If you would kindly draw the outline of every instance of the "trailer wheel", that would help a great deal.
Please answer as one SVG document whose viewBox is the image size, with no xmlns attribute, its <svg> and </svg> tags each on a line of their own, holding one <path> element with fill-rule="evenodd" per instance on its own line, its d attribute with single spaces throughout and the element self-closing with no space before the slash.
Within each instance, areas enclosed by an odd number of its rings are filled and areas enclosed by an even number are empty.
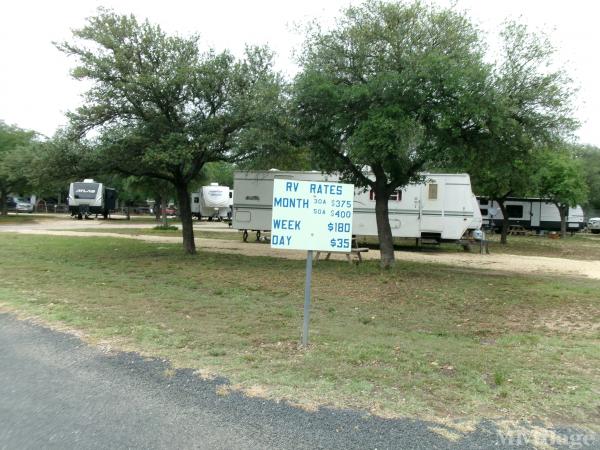
<svg viewBox="0 0 600 450">
<path fill-rule="evenodd" d="M 84 219 L 83 218 L 83 215 L 80 213 L 77 214 L 77 219 L 80 220 Z"/>
<path fill-rule="evenodd" d="M 594 234 L 600 234 L 600 230 L 595 229 L 590 231 L 593 233 Z"/>
<path fill-rule="evenodd" d="M 248 236 L 248 232 L 249 231 L 245 230 L 243 232 L 243 242 L 247 242 Z"/>
<path fill-rule="evenodd" d="M 260 241 L 261 233 L 260 229 L 259 231 L 256 231 L 256 241 Z"/>
</svg>

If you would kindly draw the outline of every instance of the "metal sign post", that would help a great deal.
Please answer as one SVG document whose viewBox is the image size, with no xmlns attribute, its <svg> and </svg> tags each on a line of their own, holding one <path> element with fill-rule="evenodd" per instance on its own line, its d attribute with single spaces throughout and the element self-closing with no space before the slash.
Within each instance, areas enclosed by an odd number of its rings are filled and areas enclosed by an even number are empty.
<svg viewBox="0 0 600 450">
<path fill-rule="evenodd" d="M 304 314 L 303 330 L 302 341 L 302 346 L 306 348 L 308 344 L 309 324 L 310 314 L 311 292 L 312 263 L 313 259 L 313 251 L 308 249 L 307 253 L 306 270 L 305 291 Z"/>
</svg>

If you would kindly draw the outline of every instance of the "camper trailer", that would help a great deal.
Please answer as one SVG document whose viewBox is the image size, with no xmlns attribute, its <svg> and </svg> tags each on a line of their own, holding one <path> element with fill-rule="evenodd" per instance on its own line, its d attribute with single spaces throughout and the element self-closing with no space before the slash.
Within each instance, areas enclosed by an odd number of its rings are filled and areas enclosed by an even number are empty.
<svg viewBox="0 0 600 450">
<path fill-rule="evenodd" d="M 81 182 L 74 182 L 70 184 L 68 200 L 69 210 L 72 216 L 82 219 L 84 217 L 88 218 L 92 214 L 96 215 L 101 214 L 105 219 L 109 217 L 110 212 L 116 209 L 117 193 L 115 189 L 105 187 L 103 183 L 96 182 L 92 179 L 85 179 Z"/>
<path fill-rule="evenodd" d="M 428 239 L 439 242 L 460 240 L 471 231 L 481 227 L 481 218 L 477 202 L 471 190 L 469 175 L 463 174 L 423 174 L 426 182 L 409 185 L 391 195 L 389 201 L 389 218 L 393 237 Z M 269 171 L 239 171 L 234 174 L 233 228 L 241 230 L 246 240 L 249 231 L 256 232 L 258 238 L 261 232 L 270 230 L 271 224 L 273 180 L 276 178 L 306 181 L 339 181 L 339 176 L 323 174 L 319 172 L 285 172 L 273 170 Z M 362 236 L 378 236 L 375 212 L 375 195 L 373 191 L 356 188 L 354 196 L 353 233 Z"/>
<path fill-rule="evenodd" d="M 538 198 L 508 198 L 505 203 L 509 219 L 509 226 L 520 226 L 526 229 L 537 231 L 543 230 L 548 231 L 560 231 L 561 227 L 560 213 L 556 205 L 546 199 Z M 498 203 L 483 197 L 478 197 L 478 201 L 484 227 L 498 230 L 502 228 L 503 215 Z M 579 206 L 569 209 L 567 220 L 567 231 L 579 231 L 586 226 L 583 209 Z"/>
<path fill-rule="evenodd" d="M 220 220 L 228 217 L 230 210 L 230 189 L 226 186 L 219 186 L 218 183 L 211 183 L 210 185 L 201 187 L 198 192 L 192 193 L 191 198 L 191 207 L 192 215 L 197 217 L 199 221 L 204 217 L 210 220 L 215 219 Z"/>
</svg>

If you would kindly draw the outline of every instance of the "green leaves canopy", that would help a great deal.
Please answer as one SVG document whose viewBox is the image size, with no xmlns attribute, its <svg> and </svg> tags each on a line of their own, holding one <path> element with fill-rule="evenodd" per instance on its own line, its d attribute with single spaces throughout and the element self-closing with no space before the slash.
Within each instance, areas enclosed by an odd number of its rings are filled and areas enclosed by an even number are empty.
<svg viewBox="0 0 600 450">
<path fill-rule="evenodd" d="M 478 194 L 499 200 L 511 195 L 535 195 L 533 177 L 540 165 L 539 153 L 542 149 L 559 145 L 578 125 L 571 115 L 571 95 L 570 80 L 562 70 L 551 70 L 554 49 L 546 37 L 530 33 L 524 25 L 509 22 L 501 34 L 504 42 L 501 60 L 490 73 L 484 95 L 481 100 L 482 112 L 476 122 L 472 132 L 465 137 L 464 153 L 457 154 L 459 160 L 455 166 L 470 173 L 474 188 Z"/>
<path fill-rule="evenodd" d="M 35 132 L 12 126 L 0 121 L 0 210 L 4 215 L 6 212 L 6 196 L 13 191 L 24 191 L 29 184 L 30 179 L 29 174 L 30 163 L 33 157 L 37 136 Z"/>
<path fill-rule="evenodd" d="M 577 160 L 570 151 L 560 150 L 546 150 L 539 155 L 540 167 L 536 175 L 537 188 L 541 196 L 549 199 L 557 205 L 565 207 L 573 207 L 585 203 L 587 199 L 588 189 L 581 161 Z"/>
<path fill-rule="evenodd" d="M 485 79 L 485 67 L 482 62 L 482 53 L 476 29 L 462 16 L 449 10 L 437 10 L 421 4 L 384 3 L 373 1 L 362 6 L 349 8 L 333 31 L 324 32 L 316 28 L 309 34 L 306 51 L 302 59 L 304 71 L 297 77 L 296 96 L 298 114 L 309 146 L 319 157 L 322 169 L 340 171 L 361 186 L 374 186 L 375 182 L 363 175 L 363 168 L 370 167 L 389 192 L 418 178 L 418 173 L 426 163 L 442 158 L 463 128 L 468 128 L 476 109 L 476 99 Z"/>
<path fill-rule="evenodd" d="M 184 38 L 165 34 L 159 27 L 148 22 L 138 23 L 134 16 L 120 16 L 103 10 L 100 15 L 89 19 L 87 26 L 74 32 L 77 42 L 58 45 L 61 50 L 78 58 L 79 63 L 72 73 L 75 78 L 91 80 L 92 84 L 85 97 L 85 104 L 70 116 L 74 130 L 82 135 L 93 129 L 99 135 L 98 140 L 106 150 L 106 156 L 115 168 L 128 173 L 151 176 L 171 181 L 190 182 L 206 162 L 221 160 L 235 156 L 236 144 L 242 131 L 256 122 L 261 111 L 277 100 L 279 79 L 271 72 L 270 52 L 259 48 L 248 49 L 245 60 L 238 61 L 229 53 L 199 52 L 197 37 Z"/>
</svg>

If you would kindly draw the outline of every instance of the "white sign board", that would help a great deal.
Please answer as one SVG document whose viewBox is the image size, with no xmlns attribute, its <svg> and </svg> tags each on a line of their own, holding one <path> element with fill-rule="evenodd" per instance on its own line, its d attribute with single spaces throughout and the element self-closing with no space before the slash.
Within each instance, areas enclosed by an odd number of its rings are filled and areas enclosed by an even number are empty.
<svg viewBox="0 0 600 450">
<path fill-rule="evenodd" d="M 354 185 L 328 182 L 274 179 L 273 194 L 271 237 L 271 248 L 283 249 L 350 252 L 352 243 L 352 224 L 354 189 Z"/>
</svg>

